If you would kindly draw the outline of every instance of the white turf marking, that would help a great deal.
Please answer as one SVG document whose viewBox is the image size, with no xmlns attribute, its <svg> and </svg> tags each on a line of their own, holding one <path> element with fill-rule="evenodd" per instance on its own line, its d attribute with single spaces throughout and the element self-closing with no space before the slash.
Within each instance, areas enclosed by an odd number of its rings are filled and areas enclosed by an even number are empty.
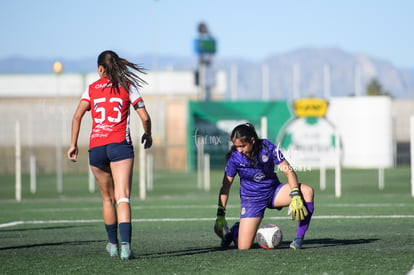
<svg viewBox="0 0 414 275">
<path fill-rule="evenodd" d="M 17 225 L 24 224 L 24 222 L 22 221 L 13 221 L 15 222 L 3 223 L 5 224 L 0 224 L 0 228 L 7 227 L 15 226 Z"/>
<path fill-rule="evenodd" d="M 359 203 L 349 204 L 343 203 L 345 204 L 337 203 L 334 203 L 330 204 L 321 204 L 322 206 L 337 207 L 359 207 L 357 208 L 364 207 L 401 207 L 412 206 L 412 204 L 404 203 Z"/>
<path fill-rule="evenodd" d="M 343 203 L 343 204 L 336 203 L 328 204 L 318 204 L 318 207 L 325 207 L 323 206 L 332 207 L 338 207 L 342 208 L 349 207 L 356 207 L 361 208 L 368 207 L 366 208 L 375 207 L 403 207 L 412 206 L 412 204 L 404 203 L 371 203 L 347 204 Z M 141 206 L 134 206 L 134 203 L 131 203 L 132 209 L 136 210 L 157 209 L 185 209 L 189 208 L 194 209 L 207 209 L 205 208 L 213 209 L 217 208 L 217 205 L 163 205 Z M 74 207 L 64 208 L 46 208 L 32 209 L 26 210 L 32 212 L 53 212 L 84 211 L 90 211 L 92 210 L 101 211 L 101 206 L 95 207 L 88 207 L 78 208 Z M 241 206 L 233 204 L 235 205 L 227 205 L 226 209 L 234 208 L 238 208 Z"/>
<path fill-rule="evenodd" d="M 77 223 L 100 223 L 103 221 L 100 219 L 91 219 L 87 220 L 83 219 L 81 220 L 46 220 L 24 221 L 16 221 L 0 224 L 0 228 L 10 227 L 19 225 L 38 224 L 54 224 Z M 414 218 L 414 215 L 361 215 L 357 216 L 341 215 L 329 215 L 324 216 L 313 216 L 312 219 L 393 219 L 410 218 Z M 214 221 L 216 218 L 149 218 L 147 219 L 133 219 L 132 222 L 177 222 L 200 221 Z M 281 220 L 286 219 L 285 215 L 280 217 L 265 217 L 268 219 L 277 220 Z M 240 217 L 227 217 L 226 220 L 238 220 Z"/>
</svg>

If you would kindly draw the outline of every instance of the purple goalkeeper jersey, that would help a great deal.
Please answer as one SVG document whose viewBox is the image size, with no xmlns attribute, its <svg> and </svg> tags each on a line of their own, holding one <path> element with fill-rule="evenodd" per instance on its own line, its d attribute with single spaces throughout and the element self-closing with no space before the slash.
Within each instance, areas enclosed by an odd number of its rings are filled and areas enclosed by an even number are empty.
<svg viewBox="0 0 414 275">
<path fill-rule="evenodd" d="M 262 200 L 267 197 L 272 196 L 275 189 L 280 183 L 277 175 L 275 172 L 275 166 L 281 163 L 285 158 L 279 149 L 273 144 L 266 139 L 262 139 L 262 147 L 258 156 L 255 162 L 251 161 L 243 154 L 237 151 L 233 151 L 226 165 L 225 172 L 226 175 L 234 178 L 238 173 L 240 178 L 240 198 L 247 198 L 251 200 Z"/>
</svg>

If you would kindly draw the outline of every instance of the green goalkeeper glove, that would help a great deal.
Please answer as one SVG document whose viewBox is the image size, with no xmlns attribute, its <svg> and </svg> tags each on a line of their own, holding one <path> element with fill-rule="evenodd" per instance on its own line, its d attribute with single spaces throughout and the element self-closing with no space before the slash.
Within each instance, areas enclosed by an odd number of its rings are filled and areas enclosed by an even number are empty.
<svg viewBox="0 0 414 275">
<path fill-rule="evenodd" d="M 299 188 L 293 188 L 289 196 L 291 197 L 291 202 L 289 206 L 288 215 L 290 215 L 292 219 L 293 220 L 300 221 L 305 219 L 305 218 L 308 214 L 308 212 L 303 202 Z"/>
<path fill-rule="evenodd" d="M 217 216 L 214 227 L 214 231 L 217 236 L 222 239 L 223 239 L 225 234 L 229 232 L 229 230 L 227 222 L 225 218 L 225 208 L 221 206 L 219 206 L 217 212 Z"/>
</svg>

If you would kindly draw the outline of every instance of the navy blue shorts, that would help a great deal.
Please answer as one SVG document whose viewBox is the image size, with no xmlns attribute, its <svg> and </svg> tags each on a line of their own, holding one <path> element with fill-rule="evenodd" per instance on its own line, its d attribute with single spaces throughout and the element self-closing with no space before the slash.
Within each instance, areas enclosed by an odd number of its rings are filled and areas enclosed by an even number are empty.
<svg viewBox="0 0 414 275">
<path fill-rule="evenodd" d="M 132 144 L 128 144 L 127 141 L 124 141 L 120 143 L 113 143 L 93 148 L 89 150 L 89 165 L 97 167 L 102 169 L 109 166 L 110 162 L 114 162 L 119 161 L 126 159 L 134 158 L 134 152 Z"/>
<path fill-rule="evenodd" d="M 264 213 L 266 208 L 282 210 L 279 208 L 274 207 L 273 202 L 275 198 L 280 190 L 284 185 L 283 183 L 280 183 L 275 189 L 273 194 L 267 198 L 265 198 L 262 200 L 256 200 L 252 201 L 251 199 L 245 198 L 241 198 L 241 207 L 240 218 L 248 218 L 259 217 L 263 218 L 264 217 Z"/>
</svg>

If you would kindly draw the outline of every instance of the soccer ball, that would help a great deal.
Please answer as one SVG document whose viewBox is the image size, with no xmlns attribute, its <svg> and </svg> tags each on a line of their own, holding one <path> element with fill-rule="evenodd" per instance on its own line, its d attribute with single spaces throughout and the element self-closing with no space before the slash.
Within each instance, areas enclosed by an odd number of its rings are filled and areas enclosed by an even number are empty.
<svg viewBox="0 0 414 275">
<path fill-rule="evenodd" d="M 278 226 L 273 224 L 267 224 L 262 226 L 257 230 L 256 237 L 258 243 L 262 248 L 267 249 L 272 249 L 277 248 L 282 241 L 283 237 L 282 229 Z"/>
</svg>

